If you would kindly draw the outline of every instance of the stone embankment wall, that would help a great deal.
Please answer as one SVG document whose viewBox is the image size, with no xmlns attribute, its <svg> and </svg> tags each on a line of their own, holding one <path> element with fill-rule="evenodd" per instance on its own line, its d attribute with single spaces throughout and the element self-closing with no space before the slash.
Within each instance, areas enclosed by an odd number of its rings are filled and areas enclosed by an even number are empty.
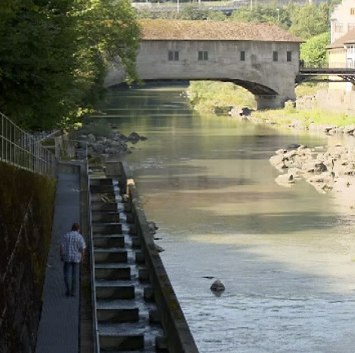
<svg viewBox="0 0 355 353">
<path fill-rule="evenodd" d="M 304 96 L 296 100 L 296 108 L 306 110 L 315 108 L 319 108 L 324 110 L 328 110 L 340 113 L 355 114 L 355 91 L 346 92 L 339 90 L 329 90 L 325 89 L 323 90 L 319 90 L 316 95 L 312 96 Z"/>
<path fill-rule="evenodd" d="M 198 349 L 189 328 L 162 261 L 159 255 L 159 248 L 155 243 L 149 223 L 146 218 L 139 196 L 127 164 L 123 163 L 107 163 L 106 175 L 114 175 L 119 177 L 121 186 L 125 189 L 128 197 L 127 209 L 132 213 L 132 220 L 135 226 L 137 234 L 141 238 L 142 247 L 141 251 L 145 259 L 145 263 L 149 272 L 149 279 L 152 284 L 154 295 L 154 299 L 158 307 L 161 318 L 161 323 L 166 334 L 166 340 L 167 350 L 171 353 L 198 353 Z"/>
<path fill-rule="evenodd" d="M 29 353 L 35 350 L 37 328 L 39 322 L 41 306 L 41 299 L 51 232 L 55 189 L 55 181 L 0 162 L 0 297 L 0 353 Z"/>
</svg>

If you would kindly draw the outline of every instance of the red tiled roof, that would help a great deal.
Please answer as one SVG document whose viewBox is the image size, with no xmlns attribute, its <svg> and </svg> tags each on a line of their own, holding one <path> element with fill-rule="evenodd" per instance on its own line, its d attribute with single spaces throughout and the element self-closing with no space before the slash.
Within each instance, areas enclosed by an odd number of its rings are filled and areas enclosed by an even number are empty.
<svg viewBox="0 0 355 353">
<path fill-rule="evenodd" d="M 142 36 L 142 40 L 223 40 L 266 41 L 293 42 L 300 43 L 303 41 L 283 29 L 273 24 L 261 23 L 243 23 L 232 21 L 212 21 L 206 20 L 202 21 L 186 20 L 139 20 L 141 28 Z"/>
<path fill-rule="evenodd" d="M 343 36 L 339 38 L 328 46 L 327 47 L 328 49 L 343 48 L 344 46 L 344 44 L 348 44 L 355 43 L 355 29 L 348 32 Z"/>
</svg>

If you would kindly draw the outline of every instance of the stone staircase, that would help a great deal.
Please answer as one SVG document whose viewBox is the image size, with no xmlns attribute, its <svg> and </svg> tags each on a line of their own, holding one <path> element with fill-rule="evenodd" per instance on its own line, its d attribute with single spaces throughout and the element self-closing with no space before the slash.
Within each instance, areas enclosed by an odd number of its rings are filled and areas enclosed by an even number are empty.
<svg viewBox="0 0 355 353">
<path fill-rule="evenodd" d="M 123 199 L 118 180 L 101 176 L 97 177 L 91 176 L 89 182 L 91 205 L 91 221 L 93 257 L 92 261 L 94 281 L 94 303 L 98 344 L 100 353 L 145 352 L 168 353 L 164 332 L 160 322 L 160 313 L 154 301 L 153 289 L 149 280 L 149 272 L 146 267 L 144 255 L 140 250 L 140 239 L 136 234 L 134 224 L 130 223 L 133 217 Z"/>
</svg>

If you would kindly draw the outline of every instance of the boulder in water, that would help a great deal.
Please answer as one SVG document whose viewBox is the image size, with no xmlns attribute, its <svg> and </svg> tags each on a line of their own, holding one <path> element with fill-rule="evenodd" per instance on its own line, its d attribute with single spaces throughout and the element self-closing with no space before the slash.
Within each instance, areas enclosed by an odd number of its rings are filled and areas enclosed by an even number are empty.
<svg viewBox="0 0 355 353">
<path fill-rule="evenodd" d="M 223 283 L 219 280 L 215 280 L 212 284 L 210 288 L 212 290 L 210 291 L 217 292 L 221 292 L 225 290 L 225 287 Z"/>
</svg>

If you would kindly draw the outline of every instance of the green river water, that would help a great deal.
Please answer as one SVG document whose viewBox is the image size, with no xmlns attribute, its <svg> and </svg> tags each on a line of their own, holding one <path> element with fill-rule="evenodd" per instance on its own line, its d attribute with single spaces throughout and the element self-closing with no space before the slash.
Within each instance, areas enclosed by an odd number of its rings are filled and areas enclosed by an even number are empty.
<svg viewBox="0 0 355 353">
<path fill-rule="evenodd" d="M 111 89 L 103 109 L 107 114 L 105 118 L 125 134 L 135 131 L 149 138 L 134 145 L 134 150 L 126 158 L 133 172 L 148 220 L 154 220 L 159 227 L 157 243 L 165 249 L 161 255 L 200 352 L 251 353 L 355 353 L 355 261 L 354 216 L 345 199 L 350 195 L 334 194 L 320 194 L 307 182 L 299 182 L 289 189 L 274 183 L 278 173 L 268 162 L 274 151 L 293 143 L 315 146 L 338 143 L 334 138 L 290 131 L 281 132 L 269 126 L 256 125 L 226 117 L 200 116 L 191 110 L 181 87 L 157 87 L 126 90 Z M 214 279 L 205 277 L 219 278 L 227 288 L 218 298 L 209 289 Z"/>
</svg>

